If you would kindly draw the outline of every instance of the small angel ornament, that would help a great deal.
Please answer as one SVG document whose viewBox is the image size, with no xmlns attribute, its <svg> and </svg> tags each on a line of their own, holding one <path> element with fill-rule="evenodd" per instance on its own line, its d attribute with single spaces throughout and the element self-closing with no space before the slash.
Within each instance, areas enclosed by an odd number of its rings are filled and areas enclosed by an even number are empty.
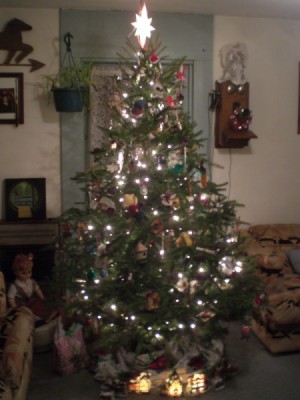
<svg viewBox="0 0 300 400">
<path fill-rule="evenodd" d="M 246 82 L 245 73 L 246 64 L 247 58 L 247 50 L 245 45 L 240 43 L 233 44 L 228 44 L 222 47 L 220 52 L 221 60 L 221 65 L 223 68 L 223 74 L 219 82 L 223 82 L 228 80 L 237 85 L 242 85 Z"/>
</svg>

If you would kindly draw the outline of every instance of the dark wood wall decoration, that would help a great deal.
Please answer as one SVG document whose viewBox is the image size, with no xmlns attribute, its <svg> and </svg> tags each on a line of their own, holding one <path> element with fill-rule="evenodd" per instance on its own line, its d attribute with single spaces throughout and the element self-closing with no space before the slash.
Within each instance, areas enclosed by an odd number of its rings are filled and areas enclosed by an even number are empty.
<svg viewBox="0 0 300 400">
<path fill-rule="evenodd" d="M 32 26 L 31 26 L 17 18 L 13 18 L 7 22 L 3 29 L 0 33 L 0 51 L 6 51 L 6 57 L 4 63 L 0 65 L 13 66 L 23 66 L 30 67 L 29 73 L 35 71 L 43 67 L 45 64 L 41 62 L 31 58 L 28 59 L 28 62 L 21 63 L 26 57 L 34 51 L 34 48 L 29 44 L 23 41 L 22 33 L 28 31 L 32 30 Z"/>
<path fill-rule="evenodd" d="M 0 73 L 0 124 L 13 124 L 17 126 L 24 123 L 24 90 L 23 73 Z"/>
<path fill-rule="evenodd" d="M 5 218 L 7 221 L 12 220 L 23 220 L 28 219 L 42 220 L 46 219 L 46 178 L 18 178 L 16 179 L 5 179 L 4 182 L 5 204 Z"/>
<path fill-rule="evenodd" d="M 241 148 L 247 146 L 250 139 L 258 138 L 253 132 L 248 129 L 239 131 L 235 131 L 229 125 L 230 117 L 236 107 L 245 109 L 249 109 L 249 83 L 247 82 L 241 85 L 236 85 L 229 81 L 221 82 L 216 81 L 216 92 L 218 95 L 218 99 L 216 107 L 215 136 L 215 148 Z"/>
</svg>

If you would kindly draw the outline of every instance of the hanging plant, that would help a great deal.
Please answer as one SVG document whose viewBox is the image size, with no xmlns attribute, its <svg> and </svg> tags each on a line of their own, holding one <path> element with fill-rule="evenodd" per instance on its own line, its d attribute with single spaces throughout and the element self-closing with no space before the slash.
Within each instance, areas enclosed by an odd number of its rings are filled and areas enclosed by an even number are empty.
<svg viewBox="0 0 300 400">
<path fill-rule="evenodd" d="M 66 52 L 61 65 L 60 70 L 56 75 L 45 75 L 46 85 L 47 91 L 49 95 L 53 95 L 55 107 L 58 112 L 78 112 L 82 111 L 84 107 L 89 108 L 90 106 L 90 90 L 92 83 L 92 72 L 93 62 L 85 62 L 81 60 L 77 63 L 75 63 L 72 53 L 71 46 L 71 39 L 73 36 L 68 32 L 63 39 L 66 45 Z M 65 64 L 67 58 L 67 64 Z"/>
</svg>

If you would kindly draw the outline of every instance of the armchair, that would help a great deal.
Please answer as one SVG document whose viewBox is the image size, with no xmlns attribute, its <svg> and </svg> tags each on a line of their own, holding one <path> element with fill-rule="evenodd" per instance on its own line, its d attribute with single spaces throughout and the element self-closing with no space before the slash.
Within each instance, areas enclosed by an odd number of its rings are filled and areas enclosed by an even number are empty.
<svg viewBox="0 0 300 400">
<path fill-rule="evenodd" d="M 34 327 L 34 320 L 32 312 L 26 307 L 11 308 L 7 310 L 6 305 L 6 294 L 4 277 L 2 272 L 0 272 L 0 400 L 25 400 L 26 396 L 31 372 L 32 360 L 32 344 L 33 342 L 32 335 Z"/>
<path fill-rule="evenodd" d="M 245 253 L 254 257 L 257 263 L 257 275 L 261 278 L 263 285 L 262 294 L 255 299 L 254 304 L 252 326 L 253 331 L 270 352 L 275 354 L 280 353 L 291 352 L 300 350 L 300 233 L 300 224 L 261 224 L 250 226 L 246 232 L 242 232 L 246 239 L 244 247 Z"/>
</svg>

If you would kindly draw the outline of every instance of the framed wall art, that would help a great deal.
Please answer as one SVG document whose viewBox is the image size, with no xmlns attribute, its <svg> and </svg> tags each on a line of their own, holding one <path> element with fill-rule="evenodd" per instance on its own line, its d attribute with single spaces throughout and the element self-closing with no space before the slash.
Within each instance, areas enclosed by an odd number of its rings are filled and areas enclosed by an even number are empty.
<svg viewBox="0 0 300 400">
<path fill-rule="evenodd" d="M 0 124 L 14 124 L 17 126 L 24 123 L 24 92 L 23 73 L 0 73 Z"/>
<path fill-rule="evenodd" d="M 5 218 L 7 221 L 26 220 L 42 220 L 46 219 L 46 178 L 18 178 L 16 179 L 5 179 L 4 182 L 5 204 Z"/>
</svg>

